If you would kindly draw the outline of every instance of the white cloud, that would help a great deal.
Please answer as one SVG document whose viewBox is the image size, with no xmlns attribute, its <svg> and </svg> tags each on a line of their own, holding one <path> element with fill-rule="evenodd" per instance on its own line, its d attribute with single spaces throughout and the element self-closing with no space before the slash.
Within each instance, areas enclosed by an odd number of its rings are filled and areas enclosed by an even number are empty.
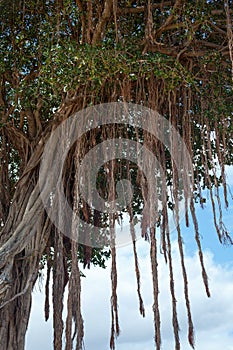
<svg viewBox="0 0 233 350">
<path fill-rule="evenodd" d="M 232 186 L 233 184 L 233 167 L 232 165 L 228 166 L 230 165 L 226 165 L 225 168 L 226 176 L 227 180 L 227 184 L 230 186 Z"/>
<path fill-rule="evenodd" d="M 212 297 L 207 299 L 201 277 L 200 265 L 197 255 L 186 257 L 186 263 L 189 280 L 190 297 L 196 336 L 196 349 L 201 350 L 211 349 L 216 350 L 222 348 L 226 350 L 233 350 L 233 326 L 232 322 L 233 314 L 232 292 L 233 288 L 233 270 L 232 266 L 216 264 L 213 259 L 213 255 L 209 252 L 204 253 Z M 117 341 L 117 350 L 150 350 L 154 348 L 153 339 L 152 291 L 151 272 L 149 253 L 149 245 L 141 239 L 138 243 L 139 260 L 142 283 L 142 293 L 146 310 L 146 319 L 139 315 L 133 259 L 130 246 L 119 249 L 118 254 L 118 279 L 119 313 L 121 334 Z M 93 268 L 85 273 L 87 277 L 82 280 L 82 291 L 83 313 L 85 324 L 85 350 L 109 350 L 110 318 L 110 268 L 105 269 Z M 42 306 L 42 294 L 36 293 L 33 299 L 33 312 L 27 338 L 26 350 L 52 349 L 51 323 L 44 326 L 41 318 Z M 160 298 L 163 346 L 165 350 L 174 348 L 171 320 L 171 305 L 169 287 L 168 268 L 163 261 L 163 256 L 159 257 Z M 181 348 L 185 350 L 191 349 L 187 341 L 187 321 L 183 291 L 183 284 L 177 247 L 174 244 L 173 251 L 178 313 L 180 328 Z M 147 249 L 148 254 L 144 254 Z"/>
</svg>

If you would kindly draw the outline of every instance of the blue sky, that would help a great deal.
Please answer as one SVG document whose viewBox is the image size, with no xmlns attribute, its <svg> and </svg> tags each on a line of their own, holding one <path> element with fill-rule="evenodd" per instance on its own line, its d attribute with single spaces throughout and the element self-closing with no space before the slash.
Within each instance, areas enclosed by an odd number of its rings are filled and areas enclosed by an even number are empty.
<svg viewBox="0 0 233 350">
<path fill-rule="evenodd" d="M 214 227 L 210 201 L 207 200 L 204 211 L 201 207 L 197 209 L 204 256 L 211 292 L 211 298 L 207 298 L 201 278 L 201 271 L 194 238 L 193 227 L 187 228 L 183 225 L 183 237 L 185 245 L 186 264 L 189 280 L 191 305 L 196 336 L 196 350 L 218 350 L 222 348 L 226 350 L 233 350 L 233 305 L 232 301 L 233 287 L 233 248 L 220 245 Z M 117 343 L 116 350 L 149 350 L 154 349 L 153 336 L 152 293 L 151 274 L 148 243 L 142 240 L 137 241 L 142 282 L 142 290 L 146 311 L 146 318 L 142 318 L 139 314 L 132 250 L 130 245 L 118 249 L 117 255 L 118 275 L 119 313 L 120 319 L 121 333 Z M 86 272 L 87 277 L 82 280 L 82 293 L 83 313 L 85 325 L 85 350 L 108 350 L 110 327 L 110 269 L 108 265 L 107 269 L 93 268 Z M 52 350 L 52 316 L 46 324 L 43 320 L 43 308 L 44 296 L 37 286 L 33 296 L 32 316 L 29 325 L 26 346 L 26 350 Z M 169 291 L 168 268 L 165 263 L 161 255 L 159 261 L 160 302 L 161 312 L 163 344 L 163 350 L 173 349 L 174 345 L 171 322 L 171 304 Z M 183 292 L 183 286 L 177 244 L 173 241 L 173 253 L 175 274 L 178 314 L 180 325 L 181 348 L 185 350 L 191 349 L 187 342 L 187 322 Z M 230 205 L 228 211 L 224 210 L 224 220 L 233 237 L 233 226 L 232 217 L 233 201 L 229 198 Z M 228 183 L 232 187 L 233 183 L 232 168 L 228 168 Z"/>
</svg>

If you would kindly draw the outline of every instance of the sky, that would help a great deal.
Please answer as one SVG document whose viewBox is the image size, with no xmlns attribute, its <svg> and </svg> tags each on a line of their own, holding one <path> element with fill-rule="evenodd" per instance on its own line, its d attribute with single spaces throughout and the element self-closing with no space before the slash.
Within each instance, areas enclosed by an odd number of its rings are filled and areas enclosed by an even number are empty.
<svg viewBox="0 0 233 350">
<path fill-rule="evenodd" d="M 233 290 L 233 246 L 229 247 L 220 245 L 214 228 L 211 208 L 208 198 L 204 209 L 196 209 L 199 220 L 205 264 L 208 275 L 211 294 L 211 299 L 206 296 L 202 280 L 199 259 L 195 245 L 193 227 L 187 228 L 182 224 L 185 253 L 185 260 L 189 282 L 189 287 L 192 313 L 195 330 L 195 341 L 197 350 L 233 350 L 233 304 L 232 300 Z M 153 338 L 152 290 L 151 271 L 149 252 L 149 244 L 140 238 L 137 243 L 141 276 L 141 282 L 142 294 L 146 311 L 146 317 L 142 318 L 139 313 L 132 249 L 130 244 L 117 250 L 118 284 L 118 302 L 121 333 L 117 340 L 116 345 L 116 350 L 150 350 L 155 349 Z M 107 268 L 103 269 L 96 267 L 84 271 L 86 277 L 82 279 L 82 311 L 84 319 L 85 335 L 84 341 L 86 350 L 109 350 L 110 324 L 110 260 Z M 32 312 L 26 339 L 26 350 L 52 350 L 52 314 L 48 322 L 43 321 L 43 306 L 44 302 L 43 283 L 36 285 L 33 295 Z M 171 320 L 171 301 L 169 289 L 169 280 L 168 267 L 164 262 L 163 256 L 159 253 L 159 277 L 160 289 L 159 300 L 161 315 L 162 349 L 167 350 L 174 349 L 174 344 Z M 180 260 L 174 232 L 172 236 L 172 250 L 175 274 L 175 287 L 177 299 L 178 316 L 180 328 L 181 349 L 186 350 L 191 349 L 187 341 L 187 320 L 183 290 L 183 282 L 181 273 Z M 224 211 L 224 220 L 233 237 L 233 223 L 232 218 L 233 200 L 229 198 L 230 204 L 229 209 Z M 228 168 L 228 183 L 233 189 L 233 169 Z"/>
</svg>

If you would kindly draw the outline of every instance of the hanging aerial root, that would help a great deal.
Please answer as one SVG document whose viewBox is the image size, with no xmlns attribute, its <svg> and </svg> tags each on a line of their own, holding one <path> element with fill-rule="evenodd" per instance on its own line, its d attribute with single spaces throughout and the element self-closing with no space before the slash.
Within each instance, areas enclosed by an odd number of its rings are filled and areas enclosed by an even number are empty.
<svg viewBox="0 0 233 350">
<path fill-rule="evenodd" d="M 115 323 L 114 310 L 112 304 L 111 306 L 111 329 L 110 344 L 110 349 L 115 350 Z"/>
<path fill-rule="evenodd" d="M 110 341 L 110 347 L 111 349 L 115 349 L 115 337 L 119 336 L 120 332 L 119 322 L 118 313 L 117 292 L 117 278 L 116 257 L 116 249 L 114 245 L 111 249 L 112 264 L 111 271 L 112 294 L 111 299 L 111 311 L 112 323 Z"/>
<path fill-rule="evenodd" d="M 190 302 L 189 298 L 188 283 L 188 279 L 185 264 L 184 259 L 184 255 L 182 239 L 180 228 L 179 224 L 177 225 L 178 239 L 178 243 L 181 261 L 182 272 L 184 284 L 184 293 L 186 305 L 188 320 L 188 337 L 189 343 L 194 349 L 194 343 L 195 345 L 194 338 L 194 328 L 192 319 Z"/>
<path fill-rule="evenodd" d="M 73 350 L 73 343 L 75 339 L 76 345 L 76 350 L 83 350 L 84 324 L 81 312 L 81 283 L 80 272 L 77 259 L 78 245 L 75 241 L 72 241 L 72 245 L 71 249 L 72 253 L 72 260 L 71 273 L 69 281 L 68 294 L 67 308 L 66 329 L 66 345 L 65 350 Z M 72 319 L 74 322 L 74 331 L 72 335 Z"/>
<path fill-rule="evenodd" d="M 143 300 L 141 294 L 141 287 L 140 276 L 140 272 L 138 260 L 136 245 L 136 238 L 134 225 L 133 220 L 133 218 L 131 214 L 130 223 L 130 229 L 132 240 L 134 256 L 135 269 L 137 284 L 137 290 L 139 302 L 139 309 L 140 313 L 144 318 L 145 316 L 145 310 Z M 131 212 L 132 214 L 132 211 Z"/>
<path fill-rule="evenodd" d="M 187 155 L 187 150 L 189 155 L 189 156 L 192 160 L 193 155 L 192 144 L 192 135 L 190 119 L 190 112 L 192 108 L 191 105 L 192 98 L 191 89 L 186 87 L 185 86 L 183 94 L 184 108 L 182 115 L 182 137 L 187 149 L 183 148 L 182 147 L 183 155 L 183 162 L 188 162 Z M 189 191 L 190 175 L 194 180 L 193 174 L 194 173 L 190 174 L 186 171 L 184 171 L 183 178 L 184 176 L 183 182 L 184 180 L 184 188 L 185 210 L 185 217 L 186 227 L 189 227 L 189 217 L 188 213 L 189 199 Z M 192 70 L 192 63 L 190 63 L 190 70 Z"/>
<path fill-rule="evenodd" d="M 78 188 L 79 180 L 79 173 L 77 170 L 79 166 L 79 156 L 80 158 L 82 144 L 77 142 L 75 153 L 75 167 L 74 196 L 74 201 L 73 210 L 74 214 L 72 220 L 71 252 L 71 271 L 69 280 L 68 291 L 67 309 L 66 328 L 65 332 L 66 336 L 66 345 L 65 350 L 72 350 L 74 340 L 76 343 L 76 350 L 83 350 L 84 324 L 81 312 L 81 280 L 79 266 L 77 258 L 78 254 L 78 236 L 79 218 L 78 214 L 79 196 Z M 74 321 L 74 331 L 72 335 L 72 324 Z"/>
<path fill-rule="evenodd" d="M 172 259 L 171 245 L 169 228 L 168 219 L 167 207 L 165 205 L 163 208 L 163 222 L 164 222 L 163 226 L 165 231 L 167 242 L 167 250 L 169 267 L 170 283 L 170 291 L 172 299 L 172 318 L 173 328 L 175 340 L 175 349 L 178 350 L 180 349 L 179 328 L 179 324 L 177 315 L 177 311 L 176 302 L 177 304 L 175 293 L 174 277 Z"/>
<path fill-rule="evenodd" d="M 45 317 L 46 322 L 49 318 L 50 307 L 49 300 L 49 288 L 51 272 L 52 265 L 51 262 L 51 258 L 49 248 L 46 249 L 47 259 L 47 272 L 45 288 L 45 303 L 44 307 Z"/>
<path fill-rule="evenodd" d="M 191 308 L 190 303 L 188 285 L 188 280 L 187 273 L 184 260 L 184 254 L 183 245 L 180 226 L 179 221 L 180 220 L 179 215 L 179 211 L 177 201 L 177 197 L 175 193 L 175 214 L 177 230 L 178 238 L 178 244 L 181 261 L 182 272 L 184 284 L 184 293 L 186 305 L 187 314 L 188 318 L 188 337 L 189 343 L 194 349 L 194 330 L 191 312 Z M 174 191 L 176 192 L 176 188 Z"/>
<path fill-rule="evenodd" d="M 166 233 L 168 229 L 169 231 L 168 224 L 167 203 L 168 193 L 168 188 L 166 184 L 166 180 L 162 175 L 162 197 L 163 217 L 162 224 L 160 227 L 161 233 L 162 251 L 164 255 L 165 262 L 167 263 L 167 250 Z M 161 162 L 163 169 L 166 169 L 166 164 L 165 149 L 163 144 L 161 147 L 160 154 L 161 152 Z"/>
<path fill-rule="evenodd" d="M 193 197 L 190 202 L 190 209 L 193 221 L 195 232 L 195 238 L 198 248 L 199 257 L 201 265 L 202 271 L 202 276 L 206 291 L 207 296 L 210 297 L 210 292 L 208 282 L 208 277 L 205 269 L 203 255 L 200 239 L 200 237 L 197 219 L 195 211 L 194 201 Z"/>
<path fill-rule="evenodd" d="M 152 271 L 153 293 L 154 300 L 153 309 L 154 317 L 155 337 L 155 341 L 156 349 L 159 350 L 161 349 L 161 338 L 160 321 L 159 300 L 159 287 L 158 283 L 159 279 L 158 274 L 158 269 L 157 248 L 157 243 L 155 235 L 155 228 L 150 228 L 150 235 L 151 245 L 150 249 L 151 267 Z"/>
<path fill-rule="evenodd" d="M 211 129 L 208 121 L 206 121 L 207 135 L 207 142 L 209 159 L 211 159 L 212 160 L 211 165 L 211 169 L 213 172 L 214 178 L 215 192 L 215 196 L 217 200 L 219 215 L 219 222 L 218 227 L 220 232 L 221 238 L 223 241 L 226 239 L 225 234 L 223 227 L 223 222 L 222 207 L 219 192 L 219 186 L 216 172 L 216 168 L 213 162 L 214 157 L 213 154 L 211 147 Z M 221 159 L 219 158 L 218 160 L 221 166 Z M 216 145 L 217 147 L 218 150 L 218 145 Z"/>
<path fill-rule="evenodd" d="M 54 349 L 58 350 L 62 350 L 62 345 L 63 323 L 62 315 L 63 307 L 64 283 L 64 276 L 63 253 L 63 236 L 56 228 L 55 232 L 54 243 L 54 255 L 53 278 L 53 318 L 54 340 Z"/>
<path fill-rule="evenodd" d="M 194 349 L 194 330 L 191 312 L 188 287 L 188 280 L 184 259 L 184 254 L 182 238 L 180 226 L 179 204 L 178 195 L 178 174 L 176 166 L 174 162 L 174 160 L 172 160 L 173 183 L 174 210 L 176 225 L 177 232 L 178 236 L 178 244 L 181 261 L 182 272 L 184 284 L 184 293 L 186 305 L 187 314 L 188 318 L 188 337 L 189 343 Z M 177 144 L 177 139 L 171 135 L 170 137 L 171 143 L 171 147 L 175 149 L 178 149 Z M 171 114 L 171 120 L 174 120 L 174 115 Z"/>
<path fill-rule="evenodd" d="M 215 120 L 215 129 L 216 137 L 215 139 L 217 152 L 218 156 L 218 160 L 221 168 L 221 175 L 223 188 L 224 194 L 224 199 L 226 208 L 228 208 L 229 205 L 227 195 L 227 191 L 226 176 L 225 171 L 224 156 L 225 151 L 226 153 L 226 149 L 225 149 L 222 151 L 220 147 L 220 140 L 219 126 L 217 122 Z M 224 121 L 222 119 L 221 121 L 222 125 L 224 125 Z M 224 142 L 223 143 L 224 145 Z"/>
<path fill-rule="evenodd" d="M 212 153 L 210 149 L 211 145 L 210 137 L 208 133 L 210 134 L 210 129 L 207 120 L 205 121 L 203 115 L 202 118 L 202 125 L 206 125 L 207 131 L 207 136 L 206 134 L 203 127 L 201 130 L 201 134 L 203 141 L 202 148 L 203 146 L 203 163 L 205 170 L 205 176 L 206 184 L 209 189 L 210 197 L 212 206 L 212 210 L 213 214 L 214 224 L 219 240 L 222 244 L 222 235 L 217 222 L 216 209 L 214 200 L 213 195 L 212 184 L 209 172 L 208 159 L 208 154 L 210 158 L 212 155 Z M 214 181 L 217 186 L 216 172 L 212 165 L 210 162 L 211 166 L 211 170 L 213 171 L 214 175 Z M 208 147 L 206 147 L 206 136 L 207 138 Z"/>
<path fill-rule="evenodd" d="M 69 280 L 68 289 L 67 309 L 66 326 L 65 334 L 66 336 L 66 345 L 65 350 L 72 350 L 72 295 L 73 285 L 72 280 L 73 282 L 73 277 L 71 276 Z"/>
<path fill-rule="evenodd" d="M 141 293 L 140 275 L 140 272 L 139 267 L 137 254 L 136 247 L 136 241 L 133 241 L 134 261 L 135 259 L 135 268 L 137 283 L 137 290 L 139 301 L 139 309 L 140 313 L 144 318 L 145 316 L 145 310 L 143 301 Z"/>
</svg>

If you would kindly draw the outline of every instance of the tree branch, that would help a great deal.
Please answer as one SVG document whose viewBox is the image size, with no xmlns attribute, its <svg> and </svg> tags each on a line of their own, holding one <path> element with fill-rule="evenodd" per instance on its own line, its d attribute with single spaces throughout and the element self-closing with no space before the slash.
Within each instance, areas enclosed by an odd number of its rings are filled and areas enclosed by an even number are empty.
<svg viewBox="0 0 233 350">
<path fill-rule="evenodd" d="M 85 27 L 86 27 L 85 24 L 85 19 L 83 6 L 81 0 L 76 0 L 76 3 L 80 11 L 80 15 L 82 26 L 82 39 L 81 43 L 84 43 L 86 38 Z"/>
<path fill-rule="evenodd" d="M 30 143 L 29 141 L 23 132 L 15 127 L 12 123 L 8 123 L 4 128 L 7 136 L 8 136 L 13 146 L 18 151 L 22 158 L 23 158 L 23 155 L 27 154 L 27 152 L 30 147 Z"/>
<path fill-rule="evenodd" d="M 167 46 L 162 44 L 157 43 L 155 44 L 148 44 L 147 49 L 147 51 L 152 52 L 159 52 L 166 55 L 174 57 L 179 57 L 180 55 L 180 51 L 184 50 L 182 49 L 184 48 Z M 188 48 L 185 48 L 186 50 L 182 52 L 182 57 L 191 58 L 195 58 L 201 57 L 211 52 L 208 50 L 195 50 L 194 48 L 187 52 Z M 223 56 L 229 55 L 229 50 L 225 47 L 219 46 L 217 47 Z M 212 47 L 212 43 L 209 43 L 212 48 L 216 50 L 216 45 L 215 47 L 214 43 Z M 208 47 L 208 43 L 204 46 Z"/>
<path fill-rule="evenodd" d="M 145 12 L 145 6 L 139 6 L 135 7 L 123 8 L 118 8 L 117 13 L 118 14 L 127 14 L 134 13 L 132 14 L 141 13 Z M 152 4 L 151 7 L 152 11 L 154 9 L 163 9 L 165 7 L 173 5 L 171 1 L 165 1 L 158 4 Z"/>
<path fill-rule="evenodd" d="M 175 10 L 179 8 L 182 5 L 183 1 L 184 0 L 176 0 L 175 4 L 174 5 L 170 15 L 168 17 L 163 25 L 161 26 L 160 27 L 155 33 L 155 38 L 161 35 L 164 30 L 166 30 L 167 26 L 171 24 L 174 18 L 174 14 Z"/>
<path fill-rule="evenodd" d="M 95 44 L 101 39 L 104 28 L 108 20 L 111 16 L 113 13 L 113 0 L 106 0 L 104 5 L 104 9 L 102 15 L 97 24 L 93 36 L 92 43 Z"/>
</svg>

